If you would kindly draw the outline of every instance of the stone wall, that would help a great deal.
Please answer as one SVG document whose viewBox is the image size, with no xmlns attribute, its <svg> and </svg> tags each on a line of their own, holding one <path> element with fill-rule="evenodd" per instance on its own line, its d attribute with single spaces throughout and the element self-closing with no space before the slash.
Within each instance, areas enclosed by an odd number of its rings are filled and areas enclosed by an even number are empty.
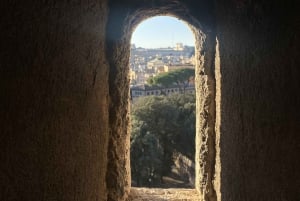
<svg viewBox="0 0 300 201">
<path fill-rule="evenodd" d="M 219 83 L 220 91 L 220 137 L 221 181 L 221 200 L 265 201 L 300 200 L 300 174 L 298 170 L 300 166 L 298 158 L 300 151 L 299 141 L 300 137 L 300 101 L 298 92 L 300 87 L 299 52 L 299 40 L 297 36 L 299 32 L 299 16 L 292 8 L 296 5 L 291 2 L 265 1 L 216 1 L 217 36 L 219 43 L 219 57 L 217 62 L 220 66 L 220 74 L 221 78 Z"/>
<path fill-rule="evenodd" d="M 106 60 L 104 39 L 107 16 L 107 8 L 106 1 L 32 1 L 7 1 L 1 2 L 1 34 L 0 71 L 0 166 L 0 201 L 48 201 L 52 200 L 71 201 L 106 200 L 106 176 L 108 136 L 108 64 Z"/>
</svg>

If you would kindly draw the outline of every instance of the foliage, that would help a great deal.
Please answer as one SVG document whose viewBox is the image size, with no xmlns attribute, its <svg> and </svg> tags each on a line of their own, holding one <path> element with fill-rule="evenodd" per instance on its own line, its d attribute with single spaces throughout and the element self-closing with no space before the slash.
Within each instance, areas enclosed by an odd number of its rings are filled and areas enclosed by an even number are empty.
<svg viewBox="0 0 300 201">
<path fill-rule="evenodd" d="M 181 90 L 184 94 L 185 93 L 185 89 L 189 84 L 192 77 L 194 77 L 195 73 L 195 70 L 193 69 L 185 68 L 183 69 L 179 69 L 172 71 L 164 73 L 158 74 L 158 75 L 154 77 L 150 77 L 147 81 L 148 84 L 153 85 L 157 85 L 162 86 L 166 88 L 171 86 L 172 85 L 176 84 Z"/>
<path fill-rule="evenodd" d="M 195 98 L 194 94 L 175 94 L 171 96 L 149 96 L 139 98 L 132 106 L 131 120 L 132 122 L 131 147 L 131 168 L 133 181 L 135 181 L 137 186 L 160 186 L 162 177 L 163 176 L 169 173 L 173 162 L 172 156 L 175 151 L 180 152 L 194 160 L 195 144 Z"/>
</svg>

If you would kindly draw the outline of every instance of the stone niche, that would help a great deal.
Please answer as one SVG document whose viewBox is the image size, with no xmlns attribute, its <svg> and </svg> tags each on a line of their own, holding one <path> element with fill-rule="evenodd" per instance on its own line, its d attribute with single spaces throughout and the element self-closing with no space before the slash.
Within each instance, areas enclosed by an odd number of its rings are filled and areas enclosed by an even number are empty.
<svg viewBox="0 0 300 201">
<path fill-rule="evenodd" d="M 166 15 L 176 17 L 186 22 L 193 32 L 195 36 L 196 42 L 195 46 L 196 50 L 196 64 L 197 120 L 196 143 L 196 187 L 199 199 L 204 199 L 209 196 L 212 199 L 216 199 L 216 192 L 213 184 L 213 180 L 218 180 L 214 170 L 216 161 L 215 132 L 215 89 L 214 66 L 216 39 L 215 30 L 215 26 L 212 13 L 212 7 L 211 3 L 204 3 L 197 11 L 191 8 L 193 4 L 188 5 L 180 1 L 156 1 L 155 3 L 144 1 L 133 1 L 131 5 L 121 1 L 111 4 L 107 30 L 107 55 L 110 66 L 110 96 L 111 100 L 110 113 L 110 137 L 108 153 L 109 160 L 107 178 L 108 198 L 112 200 L 122 199 L 126 199 L 131 189 L 130 185 L 129 148 L 130 133 L 128 111 L 129 101 L 128 97 L 129 89 L 129 81 L 128 77 L 129 69 L 128 65 L 130 52 L 130 41 L 132 33 L 137 25 L 144 20 L 151 17 L 161 15 Z M 146 194 L 150 191 L 137 190 L 131 192 L 131 198 L 139 193 Z M 197 2 L 194 6 L 198 6 Z"/>
</svg>

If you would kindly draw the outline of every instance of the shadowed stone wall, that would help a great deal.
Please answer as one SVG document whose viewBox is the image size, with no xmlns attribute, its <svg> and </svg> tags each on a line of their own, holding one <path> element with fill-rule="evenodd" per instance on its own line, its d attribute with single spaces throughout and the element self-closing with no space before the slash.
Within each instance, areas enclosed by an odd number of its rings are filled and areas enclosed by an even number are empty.
<svg viewBox="0 0 300 201">
<path fill-rule="evenodd" d="M 299 15 L 293 9 L 296 5 L 291 2 L 267 1 L 216 1 L 217 36 L 219 43 L 219 59 L 221 79 L 220 84 L 220 141 L 221 175 L 221 186 L 222 200 L 231 201 L 267 201 L 300 200 L 300 175 L 299 170 L 300 164 L 298 159 L 300 151 L 299 141 L 300 137 L 300 101 L 298 92 L 300 87 L 299 52 Z"/>
<path fill-rule="evenodd" d="M 48 201 L 52 200 L 69 201 L 81 200 L 85 201 L 106 200 L 106 183 L 105 179 L 107 160 L 108 128 L 108 65 L 105 58 L 104 39 L 107 16 L 107 8 L 106 1 L 7 1 L 0 2 L 1 18 L 0 87 L 0 201 Z"/>
</svg>

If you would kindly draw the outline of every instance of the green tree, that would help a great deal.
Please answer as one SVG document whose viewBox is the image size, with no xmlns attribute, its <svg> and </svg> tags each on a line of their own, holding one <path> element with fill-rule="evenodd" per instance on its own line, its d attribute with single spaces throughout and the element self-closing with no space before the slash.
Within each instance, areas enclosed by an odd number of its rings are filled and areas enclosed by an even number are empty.
<svg viewBox="0 0 300 201">
<path fill-rule="evenodd" d="M 185 90 L 188 85 L 189 85 L 190 81 L 195 75 L 195 69 L 185 68 L 183 69 L 179 69 L 172 71 L 164 73 L 158 74 L 157 76 L 149 78 L 147 81 L 148 84 L 153 85 L 158 85 L 162 87 L 167 88 L 175 84 L 178 86 L 182 93 L 185 93 Z"/>
<path fill-rule="evenodd" d="M 188 87 L 192 78 L 194 79 L 195 75 L 195 71 L 196 70 L 187 68 L 185 69 L 179 69 L 172 72 L 170 73 L 172 73 L 176 83 L 182 90 L 184 94 L 185 92 L 186 87 Z"/>
<path fill-rule="evenodd" d="M 174 150 L 180 152 L 184 155 L 191 159 L 193 162 L 194 160 L 195 148 L 195 138 L 196 126 L 195 128 L 196 120 L 196 113 L 195 94 L 175 94 L 173 95 L 168 97 L 169 100 L 169 104 L 172 104 L 177 109 L 178 113 L 177 121 L 178 127 L 177 133 L 174 146 Z"/>
<path fill-rule="evenodd" d="M 193 160 L 194 158 L 195 145 L 194 141 L 195 131 L 195 98 L 193 94 L 175 94 L 171 96 L 149 96 L 140 98 L 132 105 L 131 120 L 132 124 L 131 145 L 131 163 L 132 177 L 137 186 L 159 186 L 161 182 L 162 176 L 167 175 L 170 171 L 174 159 L 172 158 L 174 151 L 180 152 L 187 156 Z"/>
</svg>

